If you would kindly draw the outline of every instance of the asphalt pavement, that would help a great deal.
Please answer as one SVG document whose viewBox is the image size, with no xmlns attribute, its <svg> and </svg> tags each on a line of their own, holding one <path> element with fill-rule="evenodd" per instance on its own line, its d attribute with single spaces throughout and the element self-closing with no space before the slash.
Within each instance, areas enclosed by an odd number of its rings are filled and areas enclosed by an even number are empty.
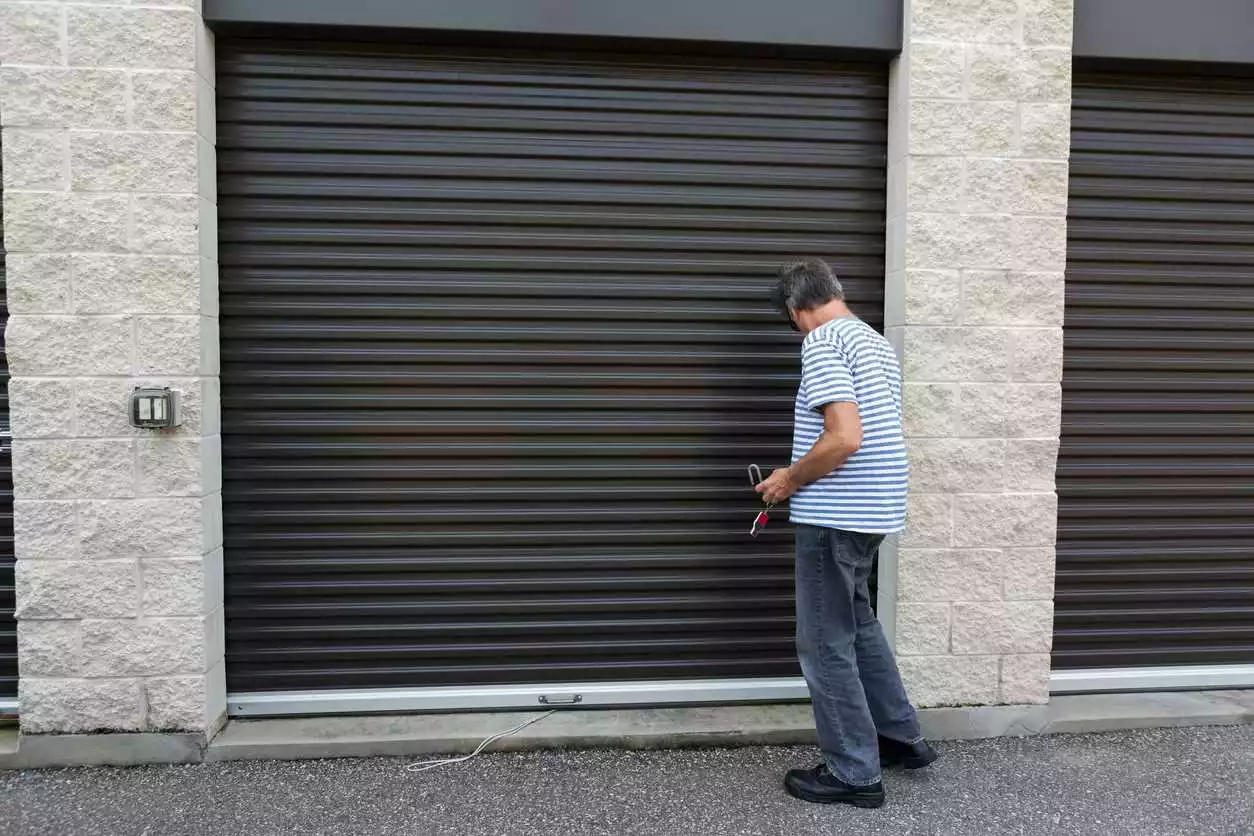
<svg viewBox="0 0 1254 836">
<path fill-rule="evenodd" d="M 779 784 L 785 768 L 812 765 L 816 752 L 805 748 L 750 748 L 723 750 L 550 752 L 483 756 L 466 763 L 415 775 L 398 759 L 227 763 L 123 769 L 101 768 L 0 773 L 0 833 L 4 836 L 87 834 L 94 836 L 267 836 L 274 834 L 449 836 L 647 836 L 799 836 L 803 834 L 974 834 L 1239 835 L 1254 834 L 1254 726 L 941 743 L 942 760 L 925 773 L 888 775 L 889 804 L 876 811 L 808 805 L 785 796 Z"/>
</svg>

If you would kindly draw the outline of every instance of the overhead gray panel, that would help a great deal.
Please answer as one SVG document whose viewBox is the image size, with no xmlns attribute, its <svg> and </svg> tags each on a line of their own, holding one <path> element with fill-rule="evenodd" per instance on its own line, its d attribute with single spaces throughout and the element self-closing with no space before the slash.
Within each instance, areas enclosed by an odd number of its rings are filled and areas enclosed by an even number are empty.
<svg viewBox="0 0 1254 836">
<path fill-rule="evenodd" d="M 464 0 L 460 2 L 404 2 L 392 0 L 204 0 L 204 18 L 212 24 L 283 24 L 313 26 L 400 28 L 472 32 L 695 41 L 839 48 L 897 53 L 901 44 L 901 0 L 635 0 L 628 2 L 573 0 Z"/>
</svg>

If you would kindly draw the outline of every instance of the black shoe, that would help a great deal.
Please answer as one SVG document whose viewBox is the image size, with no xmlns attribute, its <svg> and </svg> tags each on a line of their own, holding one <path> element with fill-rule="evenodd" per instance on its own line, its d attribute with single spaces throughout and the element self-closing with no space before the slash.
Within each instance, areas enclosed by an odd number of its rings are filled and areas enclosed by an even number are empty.
<svg viewBox="0 0 1254 836">
<path fill-rule="evenodd" d="M 885 794 L 882 782 L 864 787 L 855 787 L 846 784 L 832 775 L 824 763 L 814 768 L 806 770 L 790 770 L 785 777 L 785 789 L 791 796 L 805 801 L 824 804 L 839 803 L 869 809 L 882 807 L 885 802 Z"/>
<path fill-rule="evenodd" d="M 926 767 L 938 759 L 938 754 L 924 739 L 912 744 L 904 743 L 882 737 L 878 737 L 881 767 L 892 767 L 901 766 L 908 770 L 916 770 Z"/>
</svg>

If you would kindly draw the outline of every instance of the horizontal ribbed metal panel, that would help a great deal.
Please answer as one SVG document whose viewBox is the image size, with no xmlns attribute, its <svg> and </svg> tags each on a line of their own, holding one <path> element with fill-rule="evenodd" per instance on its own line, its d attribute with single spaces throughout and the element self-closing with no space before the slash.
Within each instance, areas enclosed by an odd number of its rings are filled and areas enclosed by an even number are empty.
<svg viewBox="0 0 1254 836">
<path fill-rule="evenodd" d="M 1248 81 L 1079 74 L 1075 86 L 1066 310 L 1063 436 L 1058 475 L 1060 501 L 1055 668 L 1108 668 L 1254 662 L 1254 91 Z"/>
<path fill-rule="evenodd" d="M 860 310 L 876 321 L 882 306 L 886 117 L 884 68 L 587 54 L 561 55 L 239 40 L 219 44 L 218 84 L 228 679 L 232 692 L 781 676 L 794 674 L 791 546 L 786 524 L 755 541 L 746 535 L 755 506 L 744 466 L 778 463 L 788 455 L 798 342 L 764 299 L 778 263 L 800 253 L 832 256 Z"/>
<path fill-rule="evenodd" d="M 10 441 L 6 438 L 0 438 L 0 699 L 13 698 L 17 693 L 17 664 L 16 625 L 13 617 L 15 604 L 13 528 L 13 497 Z M 8 431 L 10 426 L 7 392 L 9 377 L 7 359 L 4 348 L 4 333 L 8 317 L 7 298 L 6 265 L 2 220 L 0 220 L 0 430 Z M 0 183 L 4 180 L 0 167 Z M 0 189 L 0 204 L 4 198 Z"/>
</svg>

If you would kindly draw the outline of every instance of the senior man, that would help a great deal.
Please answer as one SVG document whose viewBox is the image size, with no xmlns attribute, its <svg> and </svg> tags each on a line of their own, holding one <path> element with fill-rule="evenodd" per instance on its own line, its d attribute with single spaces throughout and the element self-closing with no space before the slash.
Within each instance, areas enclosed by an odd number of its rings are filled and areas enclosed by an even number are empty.
<svg viewBox="0 0 1254 836">
<path fill-rule="evenodd" d="M 876 553 L 886 535 L 902 531 L 905 519 L 908 470 L 902 427 L 902 388 L 899 363 L 888 341 L 846 307 L 842 286 L 831 268 L 819 259 L 807 259 L 783 267 L 771 299 L 794 328 L 803 333 L 801 381 L 795 402 L 792 465 L 775 471 L 756 488 L 768 504 L 790 500 L 790 517 L 796 528 L 797 653 L 811 695 L 823 760 L 813 769 L 790 771 L 785 778 L 785 789 L 796 798 L 819 803 L 841 803 L 872 809 L 884 805 L 881 766 L 926 767 L 938 756 L 922 736 L 916 712 L 908 698 L 894 658 L 871 604 L 868 583 Z"/>
</svg>

